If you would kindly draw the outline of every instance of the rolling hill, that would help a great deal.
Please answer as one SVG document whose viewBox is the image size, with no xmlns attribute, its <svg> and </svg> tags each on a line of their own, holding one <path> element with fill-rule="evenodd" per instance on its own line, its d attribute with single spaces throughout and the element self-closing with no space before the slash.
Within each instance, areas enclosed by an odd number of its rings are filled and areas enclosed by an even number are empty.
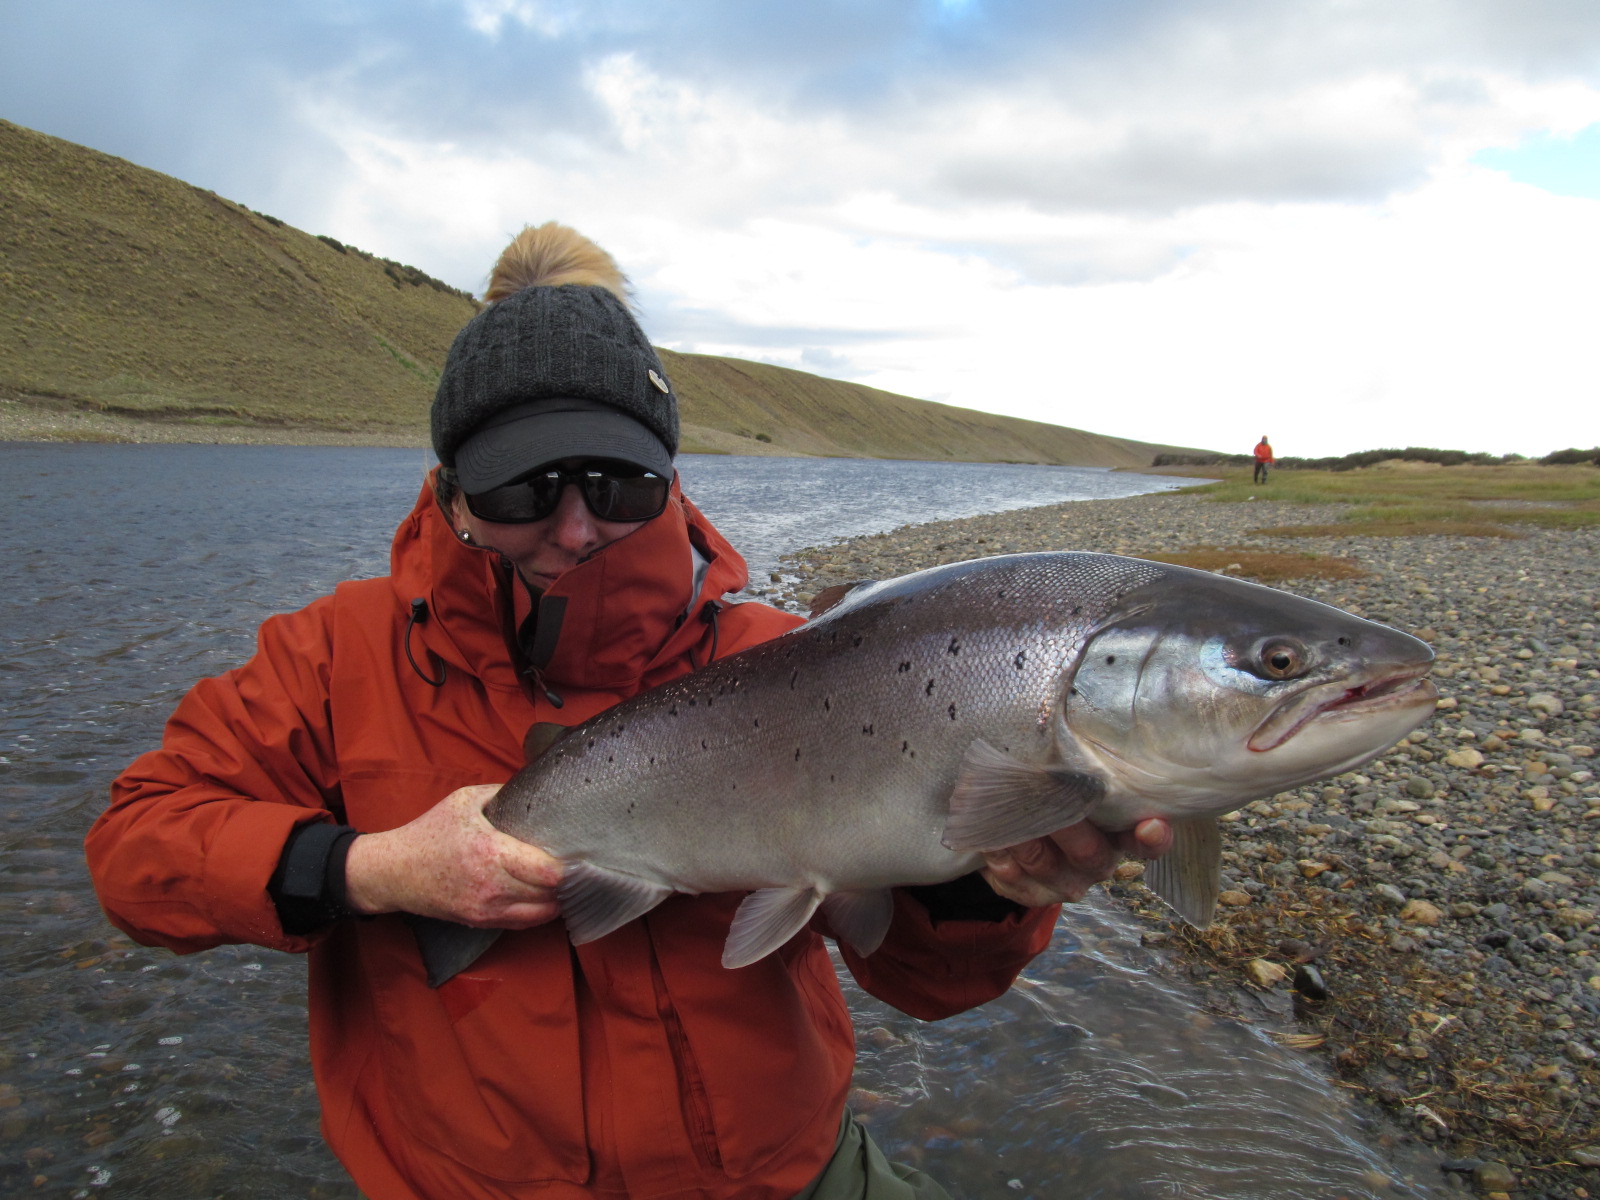
<svg viewBox="0 0 1600 1200">
<path fill-rule="evenodd" d="M 55 414 L 71 420 L 33 423 L 48 436 L 161 440 L 353 440 L 423 445 L 437 374 L 455 332 L 477 311 L 476 299 L 411 267 L 301 230 L 208 191 L 99 152 L 0 120 L 0 398 L 9 413 Z M 768 364 L 662 350 L 662 357 L 681 397 L 685 451 L 1145 466 L 1159 453 L 1195 452 L 927 402 Z"/>
</svg>

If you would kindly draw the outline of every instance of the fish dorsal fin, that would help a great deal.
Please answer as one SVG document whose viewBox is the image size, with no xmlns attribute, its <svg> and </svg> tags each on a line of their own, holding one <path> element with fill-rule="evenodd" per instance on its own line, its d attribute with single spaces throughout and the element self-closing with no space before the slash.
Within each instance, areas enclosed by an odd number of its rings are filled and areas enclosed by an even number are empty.
<svg viewBox="0 0 1600 1200">
<path fill-rule="evenodd" d="M 503 930 L 476 928 L 441 919 L 405 914 L 405 919 L 413 931 L 426 972 L 429 987 L 436 988 L 470 966 L 500 937 Z"/>
<path fill-rule="evenodd" d="M 671 888 L 582 861 L 566 866 L 557 889 L 557 895 L 570 940 L 576 946 L 600 938 L 656 907 L 672 893 Z"/>
<path fill-rule="evenodd" d="M 838 939 L 847 943 L 860 955 L 869 956 L 881 945 L 892 919 L 894 906 L 892 893 L 887 889 L 829 893 L 822 901 L 821 909 Z"/>
<path fill-rule="evenodd" d="M 1192 926 L 1203 928 L 1211 923 L 1220 889 L 1220 835 L 1217 822 L 1213 817 L 1171 821 L 1174 838 L 1172 849 L 1165 855 L 1146 864 L 1143 882 Z"/>
<path fill-rule="evenodd" d="M 824 588 L 815 595 L 809 607 L 809 617 L 814 619 L 828 611 L 840 603 L 849 592 L 874 581 L 868 580 L 862 580 L 844 584 L 835 584 Z"/>
<path fill-rule="evenodd" d="M 804 927 L 823 898 L 814 887 L 761 889 L 750 894 L 741 904 L 735 916 L 722 956 L 722 966 L 737 969 L 754 963 L 784 944 Z"/>
<path fill-rule="evenodd" d="M 975 739 L 965 753 L 949 805 L 949 814 L 942 841 L 947 848 L 958 851 L 990 851 L 1012 846 L 1077 823 L 1104 794 L 1104 785 L 1094 776 L 1061 767 L 1025 763 L 981 739 Z"/>
</svg>

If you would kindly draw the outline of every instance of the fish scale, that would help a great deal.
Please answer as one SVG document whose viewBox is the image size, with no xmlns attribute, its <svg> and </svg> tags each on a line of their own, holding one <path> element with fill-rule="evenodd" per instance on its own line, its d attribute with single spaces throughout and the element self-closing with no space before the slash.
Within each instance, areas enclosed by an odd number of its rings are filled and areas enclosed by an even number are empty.
<svg viewBox="0 0 1600 1200">
<path fill-rule="evenodd" d="M 983 854 L 1087 819 L 1116 830 L 1153 815 L 1174 821 L 1178 847 L 1149 873 L 1159 893 L 1189 921 L 1208 921 L 1217 888 L 1216 817 L 1260 796 L 1359 766 L 1428 716 L 1437 695 L 1424 678 L 1432 650 L 1407 634 L 1276 589 L 1146 560 L 1068 552 L 980 558 L 857 587 L 804 626 L 622 703 L 567 733 L 502 789 L 485 811 L 493 825 L 560 858 L 566 869 L 557 895 L 573 942 L 593 941 L 675 893 L 747 891 L 723 958 L 730 967 L 754 961 L 794 935 L 821 904 L 841 937 L 870 954 L 889 920 L 888 887 L 948 881 L 981 866 Z M 495 935 L 429 921 L 420 936 L 434 982 Z"/>
</svg>

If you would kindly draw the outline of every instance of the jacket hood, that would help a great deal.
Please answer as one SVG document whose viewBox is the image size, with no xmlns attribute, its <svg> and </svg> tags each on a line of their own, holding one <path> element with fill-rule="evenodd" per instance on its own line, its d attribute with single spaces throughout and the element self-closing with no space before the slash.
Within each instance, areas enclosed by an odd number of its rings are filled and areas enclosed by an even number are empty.
<svg viewBox="0 0 1600 1200">
<path fill-rule="evenodd" d="M 428 617 L 412 635 L 453 669 L 468 671 L 490 688 L 523 690 L 519 672 L 532 667 L 546 684 L 630 692 L 646 683 L 653 664 L 705 645 L 707 658 L 716 634 L 713 613 L 722 595 L 743 589 L 749 576 L 744 560 L 684 495 L 676 479 L 664 512 L 560 576 L 538 600 L 536 620 L 529 622 L 535 601 L 507 562 L 494 553 L 462 544 L 436 502 L 431 474 L 410 514 L 399 527 L 391 549 L 391 582 L 403 612 L 415 597 L 427 601 Z"/>
</svg>

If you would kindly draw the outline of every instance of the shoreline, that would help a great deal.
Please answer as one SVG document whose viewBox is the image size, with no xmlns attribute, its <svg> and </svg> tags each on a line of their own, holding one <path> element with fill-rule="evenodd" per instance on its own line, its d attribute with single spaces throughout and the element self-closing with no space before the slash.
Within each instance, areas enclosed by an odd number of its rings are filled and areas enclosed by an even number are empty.
<svg viewBox="0 0 1600 1200">
<path fill-rule="evenodd" d="M 785 601 L 801 608 L 821 586 L 897 575 L 942 562 L 1013 552 L 1072 549 L 1148 557 L 1205 547 L 1323 556 L 1365 572 L 1350 578 L 1299 578 L 1275 585 L 1415 633 L 1434 645 L 1441 705 L 1433 718 L 1361 771 L 1251 803 L 1224 822 L 1224 885 L 1235 901 L 1207 931 L 1188 930 L 1134 881 L 1142 869 L 1126 863 L 1110 889 L 1137 913 L 1147 943 L 1163 947 L 1169 971 L 1197 986 L 1208 1009 L 1285 1032 L 1277 1039 L 1317 1058 L 1336 1084 L 1370 1100 L 1403 1140 L 1423 1143 L 1444 1162 L 1440 1187 L 1468 1186 L 1479 1194 L 1577 1200 L 1600 1194 L 1600 799 L 1592 758 L 1600 740 L 1600 530 L 1531 530 L 1525 538 L 1400 537 L 1267 538 L 1253 528 L 1331 521 L 1344 507 L 1214 502 L 1197 495 L 1154 493 L 1122 499 L 1074 502 L 904 528 L 785 555 Z"/>
</svg>

